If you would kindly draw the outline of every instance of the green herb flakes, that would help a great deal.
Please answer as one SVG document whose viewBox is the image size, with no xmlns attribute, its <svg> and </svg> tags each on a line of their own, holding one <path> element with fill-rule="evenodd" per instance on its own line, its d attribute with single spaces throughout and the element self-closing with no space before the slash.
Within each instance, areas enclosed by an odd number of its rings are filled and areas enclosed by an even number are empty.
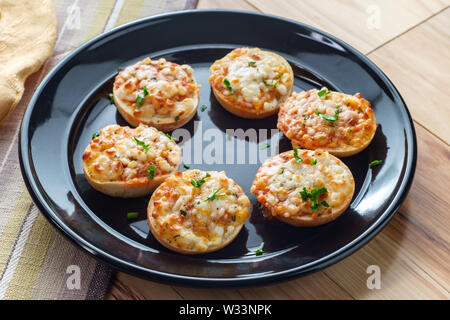
<svg viewBox="0 0 450 320">
<path fill-rule="evenodd" d="M 223 82 L 225 86 L 226 86 L 230 93 L 233 93 L 233 89 L 230 82 L 227 78 L 224 78 Z"/>
<path fill-rule="evenodd" d="M 127 218 L 130 219 L 134 219 L 138 218 L 139 215 L 138 212 L 128 212 L 127 214 Z"/>
<path fill-rule="evenodd" d="M 213 192 L 204 200 L 205 202 L 208 201 L 212 201 L 216 199 L 216 198 L 223 197 L 226 195 L 224 194 L 218 194 L 218 192 L 222 189 L 221 187 L 219 188 Z"/>
<path fill-rule="evenodd" d="M 382 162 L 382 160 L 375 160 L 371 162 L 370 161 L 369 167 L 372 168 L 381 164 Z"/>
<path fill-rule="evenodd" d="M 132 140 L 137 143 L 136 144 L 140 146 L 146 151 L 150 149 L 151 147 L 151 146 L 140 140 L 134 137 L 133 136 Z"/>
<path fill-rule="evenodd" d="M 325 88 L 323 89 L 322 89 L 317 93 L 320 98 L 321 96 L 321 98 L 326 96 L 332 92 Z"/>
<path fill-rule="evenodd" d="M 298 156 L 298 149 L 297 147 L 293 147 L 294 158 L 297 163 L 299 163 L 303 161 L 303 159 L 302 158 Z"/>
<path fill-rule="evenodd" d="M 140 107 L 144 98 L 149 94 L 148 88 L 145 85 L 141 90 L 141 91 L 138 95 L 136 101 L 136 107 Z"/>
<path fill-rule="evenodd" d="M 208 173 L 206 173 L 206 174 L 202 179 L 198 180 L 197 181 L 193 180 L 190 181 L 193 186 L 196 187 L 200 187 L 205 183 L 205 179 L 209 177 L 210 177 L 212 176 Z"/>
<path fill-rule="evenodd" d="M 156 167 L 152 165 L 147 169 L 147 178 L 152 179 L 153 179 L 156 171 Z"/>
<path fill-rule="evenodd" d="M 264 242 L 262 242 L 259 248 L 257 248 L 256 252 L 255 250 L 255 255 L 258 256 L 262 255 L 263 253 L 264 246 Z"/>
<path fill-rule="evenodd" d="M 302 201 L 305 202 L 309 199 L 311 200 L 311 204 L 310 209 L 316 212 L 320 206 L 329 207 L 329 205 L 326 201 L 322 201 L 318 204 L 318 200 L 321 194 L 328 193 L 328 189 L 324 187 L 320 188 L 315 188 L 308 192 L 306 188 L 304 186 L 301 192 L 300 190 L 300 194 L 302 198 Z"/>
</svg>

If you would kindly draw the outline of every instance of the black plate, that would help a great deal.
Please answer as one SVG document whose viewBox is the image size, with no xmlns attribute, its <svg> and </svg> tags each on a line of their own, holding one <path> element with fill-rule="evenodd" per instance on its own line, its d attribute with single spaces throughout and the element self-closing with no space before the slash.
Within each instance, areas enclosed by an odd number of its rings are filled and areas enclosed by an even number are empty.
<svg viewBox="0 0 450 320">
<path fill-rule="evenodd" d="M 55 67 L 38 88 L 24 116 L 20 139 L 20 157 L 23 175 L 30 193 L 43 214 L 63 233 L 93 255 L 125 271 L 154 279 L 196 285 L 230 286 L 259 284 L 284 279 L 318 270 L 342 259 L 369 241 L 392 217 L 405 197 L 413 177 L 416 161 L 416 142 L 413 124 L 405 104 L 396 89 L 383 73 L 364 56 L 340 40 L 314 28 L 288 20 L 260 14 L 230 11 L 188 11 L 157 16 L 133 22 L 101 35 L 78 48 Z M 81 156 L 93 133 L 111 123 L 126 124 L 106 96 L 111 91 L 113 78 L 119 70 L 145 57 L 164 57 L 174 62 L 190 64 L 194 68 L 197 81 L 202 84 L 200 104 L 209 106 L 203 113 L 200 109 L 194 119 L 184 127 L 194 136 L 180 143 L 185 155 L 187 146 L 198 143 L 201 132 L 194 125 L 194 121 L 202 121 L 203 132 L 215 127 L 223 137 L 226 129 L 276 128 L 276 116 L 258 121 L 238 118 L 225 111 L 214 99 L 208 83 L 209 65 L 232 49 L 241 46 L 256 46 L 279 53 L 291 63 L 295 74 L 295 91 L 324 86 L 332 89 L 349 93 L 359 92 L 372 103 L 379 125 L 374 141 L 363 153 L 344 159 L 355 177 L 356 191 L 350 207 L 339 219 L 324 226 L 313 228 L 296 228 L 277 222 L 264 221 L 254 198 L 248 191 L 260 163 L 235 165 L 190 163 L 191 167 L 206 170 L 225 170 L 246 192 L 253 204 L 251 216 L 238 236 L 229 246 L 215 253 L 197 256 L 186 256 L 170 252 L 158 244 L 149 232 L 145 219 L 148 197 L 131 200 L 116 199 L 100 194 L 91 188 L 83 175 Z M 260 137 L 258 141 L 241 138 L 242 145 L 235 144 L 234 151 L 254 155 L 267 140 Z M 281 152 L 291 148 L 289 142 L 278 133 L 269 136 L 272 145 L 279 144 Z M 125 215 L 130 211 L 139 211 L 139 221 L 129 221 Z M 263 256 L 255 256 L 254 251 L 262 242 L 266 243 Z M 383 165 L 368 169 L 368 163 L 376 159 L 383 160 Z"/>
</svg>

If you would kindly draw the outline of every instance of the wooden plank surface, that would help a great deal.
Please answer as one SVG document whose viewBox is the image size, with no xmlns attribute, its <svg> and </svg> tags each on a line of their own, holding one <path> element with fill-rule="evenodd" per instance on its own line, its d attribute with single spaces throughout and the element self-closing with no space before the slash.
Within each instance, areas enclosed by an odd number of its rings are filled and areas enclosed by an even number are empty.
<svg viewBox="0 0 450 320">
<path fill-rule="evenodd" d="M 450 170 L 439 170 L 440 166 L 448 168 L 450 152 L 448 147 L 419 125 L 416 128 L 419 148 L 418 163 L 415 179 L 408 197 L 400 211 L 381 233 L 364 247 L 349 257 L 323 271 L 305 277 L 274 285 L 236 290 L 218 290 L 175 287 L 157 284 L 120 273 L 118 277 L 118 285 L 113 285 L 109 298 L 120 298 L 175 299 L 179 298 L 188 299 L 331 299 L 441 299 L 448 298 L 450 273 L 447 267 L 450 263 L 448 248 L 449 237 L 448 232 L 450 217 L 449 211 L 444 209 L 450 205 L 448 197 L 442 193 L 450 188 Z M 369 265 L 379 265 L 382 273 L 382 290 L 369 290 L 366 285 L 367 275 L 366 270 Z M 439 181 L 442 192 L 435 197 L 428 192 L 433 181 Z M 129 294 L 126 290 L 137 293 Z"/>
<path fill-rule="evenodd" d="M 380 67 L 397 86 L 404 98 L 414 119 L 447 143 L 450 144 L 450 128 L 449 124 L 450 114 L 450 104 L 446 101 L 450 101 L 450 57 L 450 9 L 447 9 L 401 36 L 368 55 L 368 57 Z"/>
<path fill-rule="evenodd" d="M 424 1 L 410 0 L 381 0 L 377 1 L 369 0 L 329 0 L 325 1 L 309 0 L 287 0 L 279 1 L 257 0 L 246 1 L 262 12 L 278 15 L 302 22 L 321 29 L 340 38 L 364 53 L 368 53 L 388 41 L 420 23 L 431 16 L 442 10 L 449 5 L 450 0 L 428 0 Z"/>
<path fill-rule="evenodd" d="M 450 132 L 447 122 L 450 118 L 449 96 L 450 44 L 450 12 L 448 0 L 416 1 L 377 1 L 381 14 L 382 27 L 373 31 L 367 28 L 367 7 L 375 1 L 337 1 L 289 0 L 285 1 L 253 0 L 244 1 L 200 0 L 197 8 L 221 8 L 259 11 L 288 17 L 320 28 L 341 38 L 367 54 L 392 80 L 403 96 L 415 121 L 419 152 L 415 178 L 408 196 L 397 215 L 372 241 L 349 257 L 326 269 L 302 278 L 267 286 L 241 289 L 203 289 L 164 285 L 136 278 L 127 274 L 117 273 L 109 291 L 108 299 L 336 299 L 450 299 L 450 254 L 449 256 L 450 188 Z M 380 266 L 382 286 L 380 290 L 369 290 L 366 284 L 368 276 L 366 270 L 369 265 Z"/>
<path fill-rule="evenodd" d="M 229 9 L 240 10 L 255 11 L 259 11 L 258 9 L 254 7 L 249 3 L 245 1 L 235 0 L 229 1 L 231 0 L 199 0 L 197 7 L 199 9 Z"/>
<path fill-rule="evenodd" d="M 354 254 L 335 265 L 323 271 L 354 297 L 360 299 L 378 298 L 389 299 L 408 299 L 431 298 L 438 299 L 448 297 L 450 273 L 448 266 L 450 262 L 448 251 L 449 238 L 448 233 L 450 217 L 449 206 L 449 197 L 441 192 L 434 196 L 431 190 L 441 188 L 446 191 L 450 189 L 449 147 L 416 123 L 416 130 L 418 141 L 418 160 L 415 178 L 409 194 L 400 210 L 382 232 L 365 246 Z M 381 267 L 383 285 L 381 290 L 368 290 L 366 286 L 366 267 L 373 264 Z M 432 182 L 440 184 L 437 188 L 432 186 Z M 435 158 L 430 162 L 430 157 Z"/>
</svg>

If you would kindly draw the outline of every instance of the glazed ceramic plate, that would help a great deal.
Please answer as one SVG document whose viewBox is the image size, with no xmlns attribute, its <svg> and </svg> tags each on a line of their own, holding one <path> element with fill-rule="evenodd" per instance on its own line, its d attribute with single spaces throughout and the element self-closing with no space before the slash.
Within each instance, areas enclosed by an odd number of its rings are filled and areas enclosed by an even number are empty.
<svg viewBox="0 0 450 320">
<path fill-rule="evenodd" d="M 416 161 L 416 138 L 410 115 L 401 97 L 389 79 L 368 59 L 344 42 L 319 30 L 296 22 L 262 14 L 230 11 L 187 11 L 151 17 L 128 24 L 101 35 L 75 50 L 55 67 L 38 88 L 24 116 L 20 138 L 20 159 L 24 178 L 31 195 L 41 211 L 62 233 L 93 255 L 124 271 L 156 280 L 192 285 L 215 286 L 253 285 L 282 280 L 321 269 L 344 258 L 373 238 L 392 217 L 405 197 L 413 177 Z M 91 188 L 82 172 L 82 153 L 94 133 L 109 124 L 127 125 L 108 98 L 115 75 L 123 68 L 148 56 L 154 58 L 164 57 L 168 60 L 181 64 L 187 63 L 194 68 L 197 81 L 201 84 L 200 105 L 207 105 L 206 111 L 199 109 L 194 119 L 184 126 L 189 135 L 179 142 L 185 158 L 193 146 L 205 151 L 209 142 L 205 140 L 207 130 L 224 139 L 227 129 L 253 129 L 257 132 L 269 132 L 268 136 L 258 135 L 256 140 L 250 137 L 237 139 L 232 150 L 219 151 L 215 162 L 195 160 L 193 151 L 190 160 L 184 159 L 191 167 L 206 170 L 223 170 L 241 186 L 252 202 L 251 216 L 238 236 L 229 246 L 214 253 L 192 256 L 177 254 L 162 247 L 151 235 L 146 220 L 146 209 L 149 198 L 121 199 L 108 197 Z M 208 82 L 209 66 L 231 50 L 243 46 L 255 46 L 278 53 L 289 61 L 295 73 L 295 91 L 326 86 L 330 89 L 353 94 L 359 92 L 372 103 L 379 126 L 372 144 L 360 154 L 343 159 L 354 175 L 356 190 L 350 208 L 334 222 L 316 228 L 297 228 L 275 221 L 265 221 L 254 196 L 248 191 L 262 159 L 250 160 L 257 153 L 263 153 L 263 145 L 279 146 L 279 153 L 291 149 L 289 141 L 276 131 L 276 116 L 260 120 L 250 120 L 239 118 L 225 111 L 214 98 Z M 231 151 L 248 156 L 242 164 L 219 164 Z M 126 219 L 129 211 L 139 211 L 139 219 Z M 265 242 L 264 255 L 256 256 L 255 249 Z M 375 159 L 383 161 L 382 165 L 370 169 L 368 164 Z"/>
</svg>

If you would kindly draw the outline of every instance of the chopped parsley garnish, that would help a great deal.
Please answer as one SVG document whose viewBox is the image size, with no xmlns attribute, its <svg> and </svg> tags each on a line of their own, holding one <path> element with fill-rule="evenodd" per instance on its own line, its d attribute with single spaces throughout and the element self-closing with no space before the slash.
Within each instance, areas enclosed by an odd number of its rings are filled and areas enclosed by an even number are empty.
<svg viewBox="0 0 450 320">
<path fill-rule="evenodd" d="M 205 183 L 205 179 L 209 177 L 210 177 L 212 176 L 208 173 L 206 173 L 205 177 L 204 177 L 201 179 L 196 181 L 191 179 L 191 184 L 195 187 L 200 187 Z"/>
<path fill-rule="evenodd" d="M 260 149 L 262 150 L 266 149 L 270 147 L 270 144 L 266 143 L 266 144 L 261 145 Z"/>
<path fill-rule="evenodd" d="M 208 201 L 212 201 L 216 199 L 216 198 L 223 197 L 226 195 L 224 194 L 216 194 L 222 189 L 221 187 L 219 188 L 213 192 L 204 200 L 205 202 Z"/>
<path fill-rule="evenodd" d="M 178 114 L 177 117 L 176 115 L 174 119 L 176 120 L 174 121 L 178 121 L 180 117 L 179 116 Z"/>
<path fill-rule="evenodd" d="M 300 194 L 302 198 L 302 201 L 305 202 L 308 200 L 308 190 L 307 192 L 306 187 L 303 187 L 302 191 L 300 191 Z"/>
<path fill-rule="evenodd" d="M 186 169 L 190 169 L 190 166 L 186 164 L 183 164 L 183 167 Z"/>
<path fill-rule="evenodd" d="M 284 166 L 283 168 L 282 166 L 280 169 L 280 174 L 283 174 L 285 170 Z"/>
<path fill-rule="evenodd" d="M 207 108 L 207 106 L 206 105 L 202 105 L 201 108 L 201 110 L 202 112 L 206 110 Z"/>
<path fill-rule="evenodd" d="M 297 147 L 293 147 L 294 157 L 295 161 L 298 163 L 302 162 L 303 161 L 301 157 L 298 156 L 298 149 Z"/>
<path fill-rule="evenodd" d="M 92 139 L 94 139 L 100 136 L 100 134 L 96 132 L 92 134 Z"/>
<path fill-rule="evenodd" d="M 140 146 L 146 151 L 150 149 L 151 147 L 151 146 L 140 140 L 134 137 L 133 136 L 132 140 L 137 143 L 136 144 Z"/>
<path fill-rule="evenodd" d="M 318 115 L 323 119 L 329 122 L 333 123 L 339 119 L 339 110 L 336 110 L 334 116 L 330 116 L 322 113 L 321 112 L 317 112 L 317 116 Z"/>
<path fill-rule="evenodd" d="M 256 64 L 256 61 L 249 61 L 248 64 L 248 66 L 252 66 Z"/>
<path fill-rule="evenodd" d="M 317 92 L 318 96 L 322 98 L 322 97 L 326 96 L 332 92 L 327 89 L 323 89 Z"/>
<path fill-rule="evenodd" d="M 127 218 L 130 219 L 134 219 L 138 218 L 139 215 L 138 212 L 128 212 L 127 214 Z"/>
<path fill-rule="evenodd" d="M 310 163 L 312 164 L 310 165 L 314 165 L 317 164 L 317 160 L 315 158 L 311 158 Z"/>
<path fill-rule="evenodd" d="M 272 82 L 271 84 L 267 83 L 263 77 L 263 80 L 262 80 L 265 85 L 271 87 L 276 88 L 276 87 L 281 80 L 282 76 L 279 76 L 277 80 Z"/>
<path fill-rule="evenodd" d="M 152 165 L 147 169 L 147 178 L 152 179 L 154 178 L 154 175 L 156 171 L 156 167 Z"/>
<path fill-rule="evenodd" d="M 262 255 L 263 254 L 264 242 L 262 242 L 259 248 L 257 248 L 256 252 L 255 250 L 255 255 L 258 256 Z"/>
<path fill-rule="evenodd" d="M 279 76 L 279 77 L 275 83 L 273 85 L 274 89 L 276 87 L 281 80 L 282 78 L 282 76 Z"/>
<path fill-rule="evenodd" d="M 111 93 L 109 93 L 109 99 L 111 104 L 115 104 L 114 97 L 115 96 Z"/>
<path fill-rule="evenodd" d="M 151 80 L 154 81 L 158 81 L 156 77 L 152 77 Z"/>
<path fill-rule="evenodd" d="M 187 215 L 187 211 L 183 210 L 182 208 L 180 211 L 180 212 L 181 215 L 186 216 Z"/>
<path fill-rule="evenodd" d="M 382 160 L 375 160 L 371 162 L 370 161 L 369 167 L 371 168 L 375 166 L 380 165 L 382 162 Z"/>
<path fill-rule="evenodd" d="M 171 140 L 176 141 L 177 141 L 177 139 L 172 137 L 169 133 L 164 134 L 167 135 L 165 136 Z"/>
<path fill-rule="evenodd" d="M 304 120 L 306 120 L 310 117 L 308 115 L 304 117 Z"/>
<path fill-rule="evenodd" d="M 329 205 L 326 201 L 322 201 L 318 204 L 318 200 L 321 194 L 328 193 L 328 191 L 326 187 L 312 189 L 309 193 L 305 187 L 304 186 L 301 192 L 300 190 L 300 194 L 302 198 L 302 201 L 305 202 L 309 199 L 311 200 L 311 204 L 310 209 L 316 212 L 320 206 L 329 207 Z"/>
<path fill-rule="evenodd" d="M 149 94 L 148 88 L 145 85 L 141 90 L 141 91 L 138 95 L 136 101 L 136 107 L 140 107 L 144 98 Z"/>
<path fill-rule="evenodd" d="M 223 82 L 225 86 L 226 86 L 230 93 L 233 93 L 233 89 L 230 82 L 227 78 L 224 78 Z"/>
<path fill-rule="evenodd" d="M 319 203 L 314 203 L 310 208 L 314 211 L 316 212 L 318 210 L 319 206 L 329 207 L 329 204 L 324 200 Z"/>
</svg>

